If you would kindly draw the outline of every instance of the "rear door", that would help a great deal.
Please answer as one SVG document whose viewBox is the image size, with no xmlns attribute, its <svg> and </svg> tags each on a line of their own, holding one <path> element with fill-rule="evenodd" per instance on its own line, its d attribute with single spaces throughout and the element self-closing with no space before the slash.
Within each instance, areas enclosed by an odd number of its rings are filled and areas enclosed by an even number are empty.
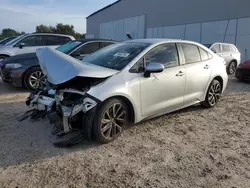
<svg viewBox="0 0 250 188">
<path fill-rule="evenodd" d="M 181 44 L 183 56 L 184 54 L 186 73 L 186 83 L 184 99 L 184 104 L 188 104 L 201 101 L 203 97 L 210 80 L 210 78 L 212 71 L 211 67 L 212 55 L 204 49 L 196 45 L 187 43 L 183 43 Z"/>
</svg>

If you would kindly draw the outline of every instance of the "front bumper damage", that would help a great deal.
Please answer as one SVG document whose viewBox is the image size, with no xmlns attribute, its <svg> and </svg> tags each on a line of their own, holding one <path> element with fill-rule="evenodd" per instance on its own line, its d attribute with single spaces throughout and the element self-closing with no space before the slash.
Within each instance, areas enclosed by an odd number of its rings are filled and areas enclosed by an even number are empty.
<svg viewBox="0 0 250 188">
<path fill-rule="evenodd" d="M 56 136 L 56 140 L 53 145 L 60 146 L 70 146 L 76 144 L 85 138 L 90 139 L 91 133 L 90 134 L 93 118 L 91 122 L 89 116 L 93 116 L 99 101 L 93 97 L 88 95 L 87 92 L 72 89 L 54 90 L 52 89 L 47 92 L 40 91 L 36 93 L 31 93 L 26 102 L 27 107 L 28 106 L 33 108 L 27 112 L 21 117 L 19 118 L 20 122 L 29 117 L 33 120 L 43 119 L 47 117 L 49 121 L 53 126 L 52 135 Z"/>
</svg>

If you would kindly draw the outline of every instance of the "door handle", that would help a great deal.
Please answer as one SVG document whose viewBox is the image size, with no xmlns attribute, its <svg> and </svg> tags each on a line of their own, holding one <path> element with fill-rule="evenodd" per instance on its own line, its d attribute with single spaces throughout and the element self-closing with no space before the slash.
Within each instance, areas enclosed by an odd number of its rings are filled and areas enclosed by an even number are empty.
<svg viewBox="0 0 250 188">
<path fill-rule="evenodd" d="M 181 71 L 178 71 L 180 72 L 176 74 L 177 78 L 179 75 L 180 77 L 184 75 L 185 75 L 185 73 Z"/>
<path fill-rule="evenodd" d="M 205 69 L 209 69 L 210 67 L 211 66 L 207 65 L 203 68 Z"/>
</svg>

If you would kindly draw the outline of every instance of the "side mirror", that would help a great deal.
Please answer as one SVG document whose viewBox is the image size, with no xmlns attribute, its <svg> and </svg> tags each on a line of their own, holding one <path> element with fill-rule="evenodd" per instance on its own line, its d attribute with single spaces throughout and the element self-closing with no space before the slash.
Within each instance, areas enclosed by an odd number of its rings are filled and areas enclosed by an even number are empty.
<svg viewBox="0 0 250 188">
<path fill-rule="evenodd" d="M 21 50 L 24 46 L 25 48 L 25 43 L 21 43 L 20 42 L 19 47 Z"/>
<path fill-rule="evenodd" d="M 79 53 L 72 53 L 71 56 L 75 58 L 80 57 L 82 55 Z"/>
<path fill-rule="evenodd" d="M 144 77 L 150 77 L 150 74 L 153 73 L 158 73 L 163 72 L 164 68 L 164 65 L 163 65 L 159 63 L 149 63 L 146 67 L 145 74 L 144 72 Z"/>
</svg>

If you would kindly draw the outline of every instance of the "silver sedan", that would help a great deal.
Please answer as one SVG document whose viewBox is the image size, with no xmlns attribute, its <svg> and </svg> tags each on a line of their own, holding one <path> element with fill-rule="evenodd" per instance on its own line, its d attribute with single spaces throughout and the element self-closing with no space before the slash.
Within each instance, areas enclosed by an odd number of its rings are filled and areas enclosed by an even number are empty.
<svg viewBox="0 0 250 188">
<path fill-rule="evenodd" d="M 225 63 L 223 59 L 201 44 L 189 41 L 179 40 L 155 39 L 141 39 L 139 40 L 132 40 L 112 45 L 104 48 L 86 57 L 81 61 L 77 60 L 54 50 L 46 48 L 37 52 L 41 67 L 51 87 L 47 87 L 48 93 L 52 93 L 50 88 L 54 89 L 55 97 L 44 96 L 44 88 L 42 96 L 40 92 L 28 98 L 33 104 L 37 103 L 45 105 L 49 117 L 58 115 L 58 118 L 52 117 L 50 121 L 57 125 L 61 123 L 61 128 L 66 134 L 76 130 L 82 130 L 85 136 L 93 138 L 102 143 L 107 143 L 117 138 L 124 131 L 125 126 L 168 113 L 199 103 L 206 108 L 214 107 L 220 100 L 221 95 L 227 86 L 228 78 L 225 67 Z M 50 109 L 57 109 L 56 113 Z M 59 122 L 53 122 L 57 118 Z"/>
</svg>

